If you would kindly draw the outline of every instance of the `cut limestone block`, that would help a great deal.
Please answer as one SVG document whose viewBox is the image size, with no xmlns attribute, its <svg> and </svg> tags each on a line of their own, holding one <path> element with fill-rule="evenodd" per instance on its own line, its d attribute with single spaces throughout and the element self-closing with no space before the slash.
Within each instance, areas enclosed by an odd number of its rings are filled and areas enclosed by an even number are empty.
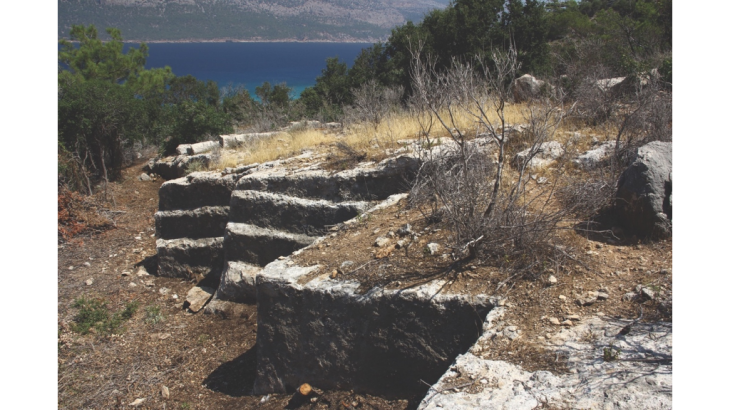
<svg viewBox="0 0 730 410">
<path fill-rule="evenodd" d="M 369 204 L 365 202 L 348 202 L 334 203 L 324 200 L 316 200 L 304 199 L 280 194 L 246 190 L 248 191 L 234 191 L 231 198 L 231 210 L 230 221 L 253 224 L 260 226 L 284 230 L 290 232 L 307 234 L 311 235 L 323 231 L 327 226 L 336 224 L 353 218 L 367 210 Z"/>
<path fill-rule="evenodd" d="M 167 180 L 183 177 L 191 165 L 197 163 L 205 167 L 209 165 L 212 161 L 212 156 L 208 154 L 190 155 L 181 155 L 173 157 L 167 157 L 155 160 L 152 160 L 143 168 L 147 171 L 158 175 Z"/>
<path fill-rule="evenodd" d="M 231 193 L 236 183 L 237 175 L 222 175 L 218 172 L 195 172 L 185 177 L 165 182 L 160 188 L 159 193 L 159 210 L 162 211 L 178 209 L 193 209 L 205 206 L 229 206 Z"/>
<path fill-rule="evenodd" d="M 312 243 L 316 238 L 301 234 L 294 234 L 242 223 L 233 223 L 229 222 L 226 227 L 225 240 L 225 257 L 227 261 L 241 261 L 261 266 L 265 265 L 281 256 L 285 256 Z"/>
<path fill-rule="evenodd" d="M 158 272 L 159 276 L 198 279 L 211 276 L 216 284 L 215 278 L 220 276 L 224 264 L 223 237 L 194 239 L 182 238 L 169 240 L 161 239 L 156 240 L 158 263 Z"/>
<path fill-rule="evenodd" d="M 220 144 L 218 142 L 210 141 L 203 141 L 195 144 L 191 144 L 188 149 L 188 154 L 191 155 L 201 154 L 207 152 L 215 150 L 220 148 Z"/>
<path fill-rule="evenodd" d="M 223 148 L 234 148 L 245 144 L 252 141 L 259 139 L 273 137 L 279 135 L 288 135 L 283 132 L 268 132 L 266 133 L 257 133 L 237 134 L 223 135 L 219 136 L 219 146 Z"/>
<path fill-rule="evenodd" d="M 256 294 L 255 277 L 262 269 L 261 267 L 252 265 L 244 262 L 232 261 L 227 261 L 221 279 L 215 298 L 221 300 L 242 303 L 248 303 L 256 301 Z"/>
<path fill-rule="evenodd" d="M 321 170 L 311 170 L 299 172 L 290 172 L 282 170 L 264 170 L 241 177 L 235 190 L 252 190 L 282 193 L 294 196 L 335 201 L 352 200 L 382 200 L 393 194 L 408 191 L 407 181 L 413 177 L 417 171 L 421 161 L 415 157 L 407 155 L 402 155 L 397 157 L 387 159 L 377 164 L 369 163 L 350 170 L 346 170 L 334 174 Z"/>
<path fill-rule="evenodd" d="M 304 382 L 326 389 L 354 390 L 359 392 L 406 397 L 415 393 L 424 393 L 428 387 L 419 380 L 435 383 L 458 355 L 465 352 L 480 335 L 484 318 L 493 306 L 486 295 L 451 295 L 441 293 L 444 282 L 440 281 L 402 290 L 386 290 L 375 288 L 364 294 L 357 294 L 359 283 L 332 281 L 327 271 L 305 283 L 300 283 L 306 275 L 313 274 L 317 267 L 299 267 L 284 259 L 270 263 L 256 277 L 258 319 L 257 348 L 257 373 L 253 394 L 262 394 L 291 392 Z"/>
<path fill-rule="evenodd" d="M 183 210 L 161 211 L 155 213 L 155 218 L 156 236 L 163 239 L 190 238 L 222 237 L 224 234 L 229 215 L 229 207 L 225 206 L 211 207 L 207 206 L 191 210 Z"/>
</svg>

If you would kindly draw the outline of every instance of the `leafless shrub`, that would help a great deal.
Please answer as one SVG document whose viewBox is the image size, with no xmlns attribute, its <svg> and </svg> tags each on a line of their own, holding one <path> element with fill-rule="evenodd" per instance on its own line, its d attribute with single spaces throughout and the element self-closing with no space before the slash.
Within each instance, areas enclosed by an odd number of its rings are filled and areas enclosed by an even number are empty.
<svg viewBox="0 0 730 410">
<path fill-rule="evenodd" d="M 429 218 L 443 218 L 453 234 L 454 259 L 482 257 L 495 261 L 517 273 L 540 272 L 558 252 L 553 244 L 558 226 L 568 211 L 555 206 L 555 184 L 537 184 L 529 175 L 531 161 L 540 151 L 542 144 L 552 139 L 560 123 L 570 109 L 563 106 L 558 91 L 548 98 L 530 103 L 524 113 L 523 139 L 528 142 L 528 153 L 515 170 L 505 169 L 508 155 L 506 151 L 510 128 L 506 121 L 505 110 L 518 66 L 515 50 L 505 54 L 493 53 L 491 70 L 484 60 L 477 61 L 480 70 L 476 70 L 474 64 L 452 61 L 452 68 L 445 72 L 436 72 L 434 63 L 414 52 L 412 72 L 415 93 L 411 104 L 421 111 L 422 133 L 421 152 L 424 162 L 411 191 L 411 202 Z M 448 133 L 447 142 L 433 147 L 429 120 L 435 120 Z M 464 111 L 476 126 L 473 131 L 459 128 L 456 119 Z"/>
</svg>

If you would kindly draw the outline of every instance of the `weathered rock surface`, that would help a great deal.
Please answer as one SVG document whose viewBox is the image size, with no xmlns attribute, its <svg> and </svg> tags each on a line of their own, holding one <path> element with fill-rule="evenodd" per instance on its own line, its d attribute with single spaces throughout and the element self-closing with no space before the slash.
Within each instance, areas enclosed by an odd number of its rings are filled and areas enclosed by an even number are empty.
<svg viewBox="0 0 730 410">
<path fill-rule="evenodd" d="M 160 188 L 159 193 L 159 210 L 162 211 L 178 209 L 192 209 L 207 206 L 228 206 L 230 201 L 230 197 L 238 177 L 235 175 L 223 175 L 217 172 L 197 172 L 184 177 L 165 182 Z"/>
<path fill-rule="evenodd" d="M 594 168 L 600 165 L 602 161 L 609 157 L 612 153 L 615 147 L 615 141 L 607 141 L 577 156 L 573 161 L 575 164 L 584 169 L 589 169 Z"/>
<path fill-rule="evenodd" d="M 617 201 L 617 215 L 621 224 L 626 231 L 642 237 L 652 237 L 658 239 L 671 237 L 672 200 L 672 142 L 664 142 L 654 141 L 639 148 L 635 160 L 620 176 L 616 195 Z"/>
<path fill-rule="evenodd" d="M 522 151 L 516 154 L 512 162 L 514 167 L 519 167 L 528 160 L 527 167 L 531 169 L 538 169 L 547 167 L 554 163 L 557 159 L 563 155 L 565 151 L 562 145 L 556 141 L 548 141 L 550 142 L 545 142 L 536 147 L 535 150 L 529 149 Z"/>
<path fill-rule="evenodd" d="M 155 215 L 155 225 L 157 237 L 164 239 L 171 239 L 187 237 L 194 238 L 223 237 L 225 231 L 225 227 L 229 218 L 229 207 L 225 206 L 206 206 L 190 210 L 158 211 Z"/>
<path fill-rule="evenodd" d="M 672 323 L 637 324 L 638 328 L 625 336 L 615 336 L 626 323 L 600 318 L 592 318 L 572 327 L 564 328 L 543 347 L 567 359 L 570 372 L 566 374 L 555 374 L 548 371 L 529 372 L 514 364 L 482 358 L 479 345 L 491 335 L 487 330 L 469 352 L 459 356 L 454 364 L 429 391 L 419 406 L 420 410 L 443 408 L 461 410 L 480 408 L 489 409 L 530 410 L 535 408 L 610 409 L 626 408 L 637 409 L 672 409 Z M 604 361 L 604 349 L 620 349 L 618 361 Z M 585 334 L 591 334 L 594 338 L 586 338 Z M 494 324 L 488 320 L 486 327 Z"/>
<path fill-rule="evenodd" d="M 221 300 L 242 303 L 254 302 L 256 299 L 255 275 L 263 269 L 261 267 L 242 262 L 232 261 L 227 261 L 226 266 L 222 274 L 220 284 L 216 293 L 215 298 Z"/>
<path fill-rule="evenodd" d="M 351 389 L 363 392 L 401 396 L 425 390 L 421 380 L 432 383 L 445 371 L 456 355 L 467 350 L 478 336 L 482 320 L 493 306 L 485 295 L 469 297 L 439 293 L 441 282 L 398 291 L 376 288 L 365 294 L 357 294 L 358 283 L 332 281 L 327 271 L 303 285 L 299 280 L 313 272 L 317 267 L 288 266 L 287 260 L 278 260 L 268 265 L 256 278 L 258 307 L 257 372 L 254 394 L 291 392 L 304 382 L 326 389 Z"/>
<path fill-rule="evenodd" d="M 264 266 L 280 256 L 285 256 L 312 243 L 317 238 L 301 234 L 297 234 L 279 231 L 248 224 L 231 222 L 227 224 L 225 236 L 225 256 L 227 261 L 241 261 L 260 266 Z"/>
<path fill-rule="evenodd" d="M 233 192 L 231 199 L 231 212 L 230 221 L 254 224 L 258 226 L 275 228 L 291 232 L 311 235 L 324 230 L 326 226 L 336 224 L 351 219 L 364 212 L 368 207 L 368 202 L 350 202 L 334 203 L 323 200 L 304 199 L 281 194 L 256 191 L 237 191 Z"/>
<path fill-rule="evenodd" d="M 203 238 L 198 239 L 182 238 L 169 240 L 161 239 L 156 240 L 158 261 L 158 275 L 168 277 L 193 278 L 199 279 L 211 275 L 219 277 L 224 260 L 223 243 L 223 237 Z"/>
<path fill-rule="evenodd" d="M 254 190 L 281 193 L 297 197 L 323 199 L 334 201 L 352 200 L 356 199 L 369 200 L 382 200 L 393 194 L 407 190 L 407 180 L 413 176 L 419 167 L 420 161 L 416 158 L 405 154 L 397 157 L 384 160 L 377 164 L 362 164 L 356 168 L 339 172 L 334 174 L 321 170 L 310 170 L 298 172 L 291 172 L 284 170 L 264 170 L 245 175 L 239 179 L 236 190 Z"/>
<path fill-rule="evenodd" d="M 614 89 L 614 87 L 618 88 L 624 81 L 627 77 L 618 77 L 616 78 L 612 78 L 596 80 L 595 84 L 600 90 L 605 92 Z"/>
<path fill-rule="evenodd" d="M 545 82 L 536 78 L 529 74 L 525 74 L 514 81 L 512 91 L 515 102 L 519 102 L 528 101 L 539 96 L 545 86 Z"/>
</svg>

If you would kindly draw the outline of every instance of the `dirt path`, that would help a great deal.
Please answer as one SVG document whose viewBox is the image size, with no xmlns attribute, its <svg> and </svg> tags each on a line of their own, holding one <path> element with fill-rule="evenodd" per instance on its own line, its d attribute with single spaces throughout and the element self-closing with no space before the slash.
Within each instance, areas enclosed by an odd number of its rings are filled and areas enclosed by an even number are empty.
<svg viewBox="0 0 730 410">
<path fill-rule="evenodd" d="M 138 402 L 137 408 L 206 409 L 237 408 L 284 409 L 292 398 L 288 395 L 251 396 L 256 364 L 256 309 L 254 305 L 244 307 L 235 318 L 186 313 L 182 308 L 185 294 L 195 283 L 155 276 L 155 258 L 154 216 L 158 203 L 158 190 L 163 181 L 139 181 L 142 163 L 124 170 L 122 181 L 110 185 L 108 202 L 100 201 L 95 213 L 111 218 L 117 226 L 105 231 L 82 235 L 58 245 L 58 408 L 127 408 Z M 138 306 L 130 319 L 122 322 L 122 331 L 111 334 L 93 329 L 85 336 L 74 330 L 80 309 L 73 304 L 81 298 L 103 302 L 110 317 L 130 306 Z M 319 408 L 400 409 L 417 406 L 419 400 L 389 400 L 345 391 L 325 392 L 317 401 L 298 408 Z M 137 276 L 140 267 L 145 267 L 151 276 Z M 169 399 L 162 396 L 163 385 L 169 392 Z"/>
</svg>

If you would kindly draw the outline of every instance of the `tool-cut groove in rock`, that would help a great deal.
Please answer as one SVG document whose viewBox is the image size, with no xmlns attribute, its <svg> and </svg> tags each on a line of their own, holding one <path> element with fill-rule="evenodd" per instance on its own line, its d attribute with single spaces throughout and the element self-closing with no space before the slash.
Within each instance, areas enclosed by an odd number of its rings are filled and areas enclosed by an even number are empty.
<svg viewBox="0 0 730 410">
<path fill-rule="evenodd" d="M 225 240 L 225 260 L 230 261 L 241 261 L 261 266 L 265 265 L 281 256 L 285 256 L 312 243 L 317 238 L 304 235 L 279 231 L 248 224 L 229 222 L 226 227 Z"/>
<path fill-rule="evenodd" d="M 182 210 L 158 211 L 155 215 L 155 221 L 156 235 L 161 239 L 192 238 L 222 237 L 225 231 L 225 227 L 229 218 L 229 206 L 219 206 L 213 207 L 207 206 L 191 210 Z"/>
<path fill-rule="evenodd" d="M 254 394 L 290 392 L 304 382 L 326 389 L 352 389 L 360 392 L 400 397 L 415 393 L 425 393 L 427 387 L 420 380 L 431 383 L 439 379 L 458 354 L 465 353 L 481 334 L 482 322 L 493 305 L 486 295 L 471 296 L 440 294 L 442 280 L 405 290 L 386 290 L 376 288 L 365 294 L 356 294 L 359 283 L 331 281 L 325 273 L 303 285 L 297 282 L 318 268 L 293 266 L 289 260 L 278 260 L 268 265 L 256 277 L 258 316 L 257 352 L 258 358 Z"/>
<path fill-rule="evenodd" d="M 304 199 L 280 194 L 247 190 L 245 191 L 234 191 L 231 198 L 231 210 L 230 221 L 284 230 L 289 232 L 312 235 L 321 232 L 329 225 L 333 225 L 353 218 L 367 210 L 369 202 L 350 202 L 334 203 L 323 200 Z"/>
</svg>

